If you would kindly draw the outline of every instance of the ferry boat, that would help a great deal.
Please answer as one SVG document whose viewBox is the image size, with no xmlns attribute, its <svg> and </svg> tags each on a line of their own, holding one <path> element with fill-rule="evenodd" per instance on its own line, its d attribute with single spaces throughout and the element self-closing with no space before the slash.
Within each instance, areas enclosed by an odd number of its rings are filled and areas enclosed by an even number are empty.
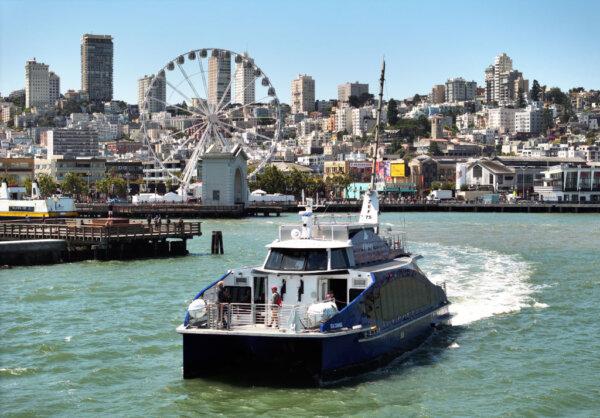
<svg viewBox="0 0 600 418">
<path fill-rule="evenodd" d="M 301 225 L 284 225 L 279 228 L 279 235 L 267 248 L 266 260 L 260 266 L 231 269 L 197 294 L 187 310 L 184 321 L 176 330 L 183 336 L 183 378 L 226 376 L 231 372 L 247 379 L 273 377 L 279 381 L 287 378 L 324 385 L 352 375 L 376 368 L 421 345 L 439 325 L 450 323 L 449 304 L 444 285 L 433 284 L 416 264 L 420 256 L 407 251 L 403 233 L 380 225 L 378 195 L 375 189 L 375 170 L 373 170 L 371 188 L 365 193 L 359 218 L 355 221 L 341 221 L 336 217 L 316 217 L 310 198 L 301 214 Z M 383 94 L 384 65 L 381 78 L 380 104 Z M 378 144 L 378 130 L 376 130 L 376 148 Z M 381 109 L 381 104 L 378 113 L 378 127 Z"/>
<path fill-rule="evenodd" d="M 24 188 L 17 188 L 9 187 L 4 179 L 0 186 L 0 219 L 46 218 L 63 217 L 73 217 L 77 216 L 74 200 L 72 198 L 63 196 L 54 196 L 43 199 L 40 196 L 39 189 L 36 182 L 32 182 L 32 193 L 30 198 L 26 197 Z"/>
</svg>

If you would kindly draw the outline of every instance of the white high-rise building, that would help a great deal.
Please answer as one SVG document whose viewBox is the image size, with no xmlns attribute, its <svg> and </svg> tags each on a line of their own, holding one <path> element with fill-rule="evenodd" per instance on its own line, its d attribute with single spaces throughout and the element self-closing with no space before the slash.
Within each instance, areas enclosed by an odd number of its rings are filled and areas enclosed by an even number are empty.
<svg viewBox="0 0 600 418">
<path fill-rule="evenodd" d="M 510 108 L 506 108 L 500 107 L 501 108 L 488 109 L 488 119 L 487 128 L 492 129 L 496 129 L 501 132 L 514 132 L 515 128 L 515 109 Z"/>
<path fill-rule="evenodd" d="M 53 72 L 49 72 L 49 98 L 50 104 L 54 104 L 60 97 L 60 77 Z"/>
<path fill-rule="evenodd" d="M 235 75 L 235 89 L 234 102 L 243 105 L 249 104 L 255 102 L 255 79 L 253 66 L 246 53 L 244 53 L 244 60 L 236 64 Z"/>
<path fill-rule="evenodd" d="M 315 81 L 311 76 L 302 74 L 298 76 L 298 78 L 293 80 L 291 84 L 292 114 L 310 112 L 315 111 Z"/>
<path fill-rule="evenodd" d="M 159 75 L 153 85 L 152 84 L 155 77 L 154 75 L 146 75 L 138 80 L 138 104 L 140 113 L 146 112 L 155 113 L 163 111 L 166 109 L 166 83 L 165 78 Z M 146 93 L 151 86 L 151 90 L 148 94 L 148 104 L 147 110 L 143 108 Z"/>
<path fill-rule="evenodd" d="M 515 112 L 515 132 L 522 133 L 529 133 L 536 134 L 540 133 L 542 126 L 542 111 L 543 110 L 529 106 L 527 108 Z"/>
<path fill-rule="evenodd" d="M 50 83 L 48 65 L 36 62 L 35 58 L 26 62 L 25 71 L 25 91 L 26 95 L 25 106 L 28 108 L 39 106 L 44 106 L 50 104 Z"/>
<path fill-rule="evenodd" d="M 213 50 L 213 54 L 208 61 L 208 104 L 212 106 L 217 106 L 222 100 L 222 104 L 228 104 L 231 100 L 231 56 L 229 52 L 223 51 Z"/>
</svg>

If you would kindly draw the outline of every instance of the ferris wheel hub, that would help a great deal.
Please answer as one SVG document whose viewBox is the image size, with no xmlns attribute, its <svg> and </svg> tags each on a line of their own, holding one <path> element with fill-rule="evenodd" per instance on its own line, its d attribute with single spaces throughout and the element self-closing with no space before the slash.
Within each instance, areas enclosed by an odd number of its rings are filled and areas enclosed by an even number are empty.
<svg viewBox="0 0 600 418">
<path fill-rule="evenodd" d="M 219 120 L 219 115 L 215 113 L 213 113 L 208 115 L 208 121 L 213 124 L 217 123 Z"/>
</svg>

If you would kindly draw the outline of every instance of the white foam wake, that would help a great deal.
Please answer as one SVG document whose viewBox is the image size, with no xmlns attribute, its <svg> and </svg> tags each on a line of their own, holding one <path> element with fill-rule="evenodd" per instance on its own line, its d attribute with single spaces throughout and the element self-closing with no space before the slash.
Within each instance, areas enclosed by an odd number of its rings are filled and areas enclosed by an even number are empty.
<svg viewBox="0 0 600 418">
<path fill-rule="evenodd" d="M 451 303 L 452 325 L 464 325 L 485 318 L 500 314 L 518 311 L 524 307 L 547 307 L 531 297 L 535 290 L 528 280 L 532 270 L 529 264 L 515 255 L 508 255 L 472 247 L 446 246 L 434 243 L 414 243 L 412 249 L 426 257 L 418 264 L 432 281 L 439 284 L 445 281 L 449 298 Z"/>
</svg>

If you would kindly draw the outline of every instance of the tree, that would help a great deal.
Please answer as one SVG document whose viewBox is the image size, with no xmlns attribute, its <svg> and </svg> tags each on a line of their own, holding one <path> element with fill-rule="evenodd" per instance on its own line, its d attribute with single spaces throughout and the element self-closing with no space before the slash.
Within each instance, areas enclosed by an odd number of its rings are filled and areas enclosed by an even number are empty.
<svg viewBox="0 0 600 418">
<path fill-rule="evenodd" d="M 31 195 L 32 189 L 32 181 L 30 177 L 27 177 L 24 182 L 24 186 L 26 190 L 26 194 Z"/>
<path fill-rule="evenodd" d="M 442 154 L 441 150 L 439 146 L 438 142 L 434 141 L 430 141 L 429 152 L 430 155 L 433 156 L 438 156 Z"/>
<path fill-rule="evenodd" d="M 50 175 L 44 174 L 39 174 L 37 181 L 40 191 L 41 197 L 46 197 L 56 193 L 56 190 L 58 186 L 57 182 Z"/>
<path fill-rule="evenodd" d="M 536 102 L 540 100 L 540 94 L 541 90 L 539 82 L 537 80 L 533 80 L 532 88 L 531 88 L 530 92 L 530 96 L 532 101 Z"/>
<path fill-rule="evenodd" d="M 19 185 L 18 182 L 18 177 L 14 174 L 9 174 L 5 176 L 5 179 L 9 187 L 14 187 Z"/>
<path fill-rule="evenodd" d="M 88 192 L 89 189 L 87 184 L 83 178 L 75 173 L 70 172 L 65 175 L 63 180 L 61 184 L 61 190 L 65 193 L 73 195 L 77 197 Z"/>
<path fill-rule="evenodd" d="M 273 165 L 268 165 L 263 171 L 263 172 L 257 175 L 255 186 L 269 193 L 280 193 L 285 190 L 286 184 L 286 179 L 283 173 L 279 170 Z"/>
<path fill-rule="evenodd" d="M 389 125 L 395 125 L 397 124 L 399 119 L 398 116 L 397 102 L 393 99 L 390 99 L 388 103 L 387 110 L 387 120 Z"/>
<path fill-rule="evenodd" d="M 412 101 L 413 101 L 413 105 L 414 104 L 420 103 L 421 99 L 419 95 L 417 94 L 415 94 Z"/>
<path fill-rule="evenodd" d="M 521 87 L 519 87 L 518 92 L 517 106 L 518 108 L 522 108 L 526 107 L 526 102 L 524 97 L 524 93 Z"/>
</svg>

